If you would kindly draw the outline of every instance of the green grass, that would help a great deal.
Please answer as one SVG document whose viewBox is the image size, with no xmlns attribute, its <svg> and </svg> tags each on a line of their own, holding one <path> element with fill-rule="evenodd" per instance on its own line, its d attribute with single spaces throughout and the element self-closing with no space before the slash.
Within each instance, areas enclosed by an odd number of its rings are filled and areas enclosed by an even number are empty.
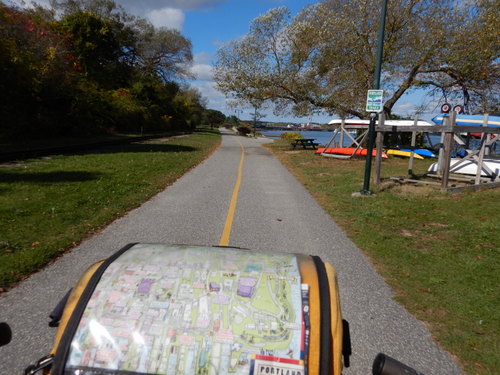
<svg viewBox="0 0 500 375">
<path fill-rule="evenodd" d="M 500 209 L 500 189 L 486 189 L 472 193 L 449 194 L 440 192 L 439 187 L 401 185 L 394 182 L 383 182 L 380 189 L 373 187 L 376 197 L 351 197 L 352 192 L 362 190 L 365 160 L 342 160 L 317 156 L 310 151 L 291 151 L 288 143 L 276 142 L 268 147 L 306 187 L 323 207 L 365 253 L 395 291 L 399 301 L 418 318 L 427 323 L 434 337 L 448 350 L 457 357 L 468 374 L 497 374 L 500 368 L 499 332 L 500 324 L 500 305 L 498 296 L 500 239 L 497 226 Z M 382 177 L 406 175 L 408 160 L 392 158 L 383 162 Z M 416 159 L 414 171 L 424 173 L 430 161 Z"/>
<path fill-rule="evenodd" d="M 147 143 L 115 146 L 78 155 L 35 159 L 12 165 L 0 166 L 0 289 L 5 289 L 44 265 L 50 260 L 162 190 L 191 168 L 207 157 L 220 144 L 220 136 L 217 132 L 204 131 L 173 139 L 151 141 Z"/>
<path fill-rule="evenodd" d="M 125 140 L 133 137 L 148 136 L 152 136 L 157 134 L 150 134 L 130 133 L 128 134 L 106 134 L 100 135 L 72 137 L 68 136 L 64 137 L 55 137 L 35 139 L 13 139 L 10 137 L 0 136 L 0 148 L 1 152 L 26 151 L 43 149 L 62 146 L 67 146 L 78 145 L 101 142 Z M 170 136 L 176 133 L 170 132 Z"/>
</svg>

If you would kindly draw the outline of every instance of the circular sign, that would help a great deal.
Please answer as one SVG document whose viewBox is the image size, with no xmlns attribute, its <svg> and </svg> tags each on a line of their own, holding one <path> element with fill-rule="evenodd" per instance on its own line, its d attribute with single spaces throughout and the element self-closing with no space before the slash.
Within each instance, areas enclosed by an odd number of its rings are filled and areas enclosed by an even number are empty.
<svg viewBox="0 0 500 375">
<path fill-rule="evenodd" d="M 441 112 L 444 113 L 449 113 L 451 109 L 451 105 L 447 103 L 444 103 L 441 107 Z"/>
<path fill-rule="evenodd" d="M 459 105 L 457 105 L 453 107 L 453 111 L 457 113 L 458 114 L 462 114 L 463 112 L 463 106 Z"/>
</svg>

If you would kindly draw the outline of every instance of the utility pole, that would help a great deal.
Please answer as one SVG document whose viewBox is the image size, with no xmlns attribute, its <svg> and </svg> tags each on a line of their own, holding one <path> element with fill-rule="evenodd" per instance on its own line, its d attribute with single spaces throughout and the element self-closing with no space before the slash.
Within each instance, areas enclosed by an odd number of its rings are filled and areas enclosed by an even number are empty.
<svg viewBox="0 0 500 375">
<path fill-rule="evenodd" d="M 373 89 L 378 90 L 380 87 L 381 65 L 382 63 L 385 29 L 385 24 L 388 0 L 382 0 L 382 6 L 380 18 L 380 22 L 378 36 L 378 41 L 376 63 L 374 77 L 374 85 Z M 368 141 L 363 188 L 360 192 L 363 195 L 370 195 L 371 193 L 369 189 L 371 174 L 372 155 L 375 136 L 376 113 L 370 113 L 370 121 L 368 133 Z"/>
</svg>

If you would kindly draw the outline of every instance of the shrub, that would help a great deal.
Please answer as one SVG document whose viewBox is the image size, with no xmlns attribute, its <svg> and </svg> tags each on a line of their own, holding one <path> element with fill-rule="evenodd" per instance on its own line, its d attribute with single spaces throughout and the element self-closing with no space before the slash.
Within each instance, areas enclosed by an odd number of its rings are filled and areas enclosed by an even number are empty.
<svg viewBox="0 0 500 375">
<path fill-rule="evenodd" d="M 302 139 L 303 137 L 300 133 L 296 132 L 283 132 L 280 137 L 282 139 L 287 140 Z"/>
<path fill-rule="evenodd" d="M 243 126 L 241 126 L 237 128 L 238 134 L 242 136 L 246 136 L 252 132 L 252 131 L 249 127 Z"/>
</svg>

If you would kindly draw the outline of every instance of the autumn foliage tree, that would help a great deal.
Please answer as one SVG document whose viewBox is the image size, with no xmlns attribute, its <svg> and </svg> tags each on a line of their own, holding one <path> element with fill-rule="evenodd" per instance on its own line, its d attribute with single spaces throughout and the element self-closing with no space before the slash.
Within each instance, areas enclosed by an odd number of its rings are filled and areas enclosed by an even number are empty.
<svg viewBox="0 0 500 375">
<path fill-rule="evenodd" d="M 64 103 L 67 93 L 65 89 L 71 82 L 74 69 L 66 38 L 52 31 L 49 24 L 45 22 L 35 22 L 25 14 L 0 4 L 0 99 L 1 133 L 10 133 L 20 129 L 38 132 L 45 124 L 44 119 L 57 111 L 55 105 Z"/>
<path fill-rule="evenodd" d="M 234 41 L 219 49 L 214 74 L 219 89 L 229 97 L 244 103 L 271 101 L 278 113 L 290 111 L 301 116 L 316 110 L 347 116 L 367 117 L 364 107 L 367 89 L 372 88 L 375 65 L 379 18 L 380 0 L 327 0 L 306 7 L 293 18 L 286 7 L 275 8 L 252 21 L 249 33 L 240 40 Z M 382 86 L 386 93 L 385 112 L 390 115 L 395 104 L 405 93 L 417 88 L 426 88 L 445 97 L 459 96 L 470 109 L 487 110 L 499 102 L 498 82 L 499 78 L 499 13 L 494 0 L 474 0 L 465 2 L 453 0 L 389 0 L 385 35 Z"/>
<path fill-rule="evenodd" d="M 116 131 L 138 132 L 190 128 L 199 122 L 201 108 L 205 104 L 200 94 L 182 83 L 182 79 L 189 76 L 189 67 L 192 61 L 191 42 L 175 30 L 165 28 L 157 29 L 146 21 L 128 14 L 112 0 L 51 1 L 51 9 L 39 7 L 27 9 L 15 8 L 0 2 L 0 113 L 1 121 L 0 136 L 7 137 L 22 134 L 23 138 L 57 135 L 82 135 Z"/>
</svg>

